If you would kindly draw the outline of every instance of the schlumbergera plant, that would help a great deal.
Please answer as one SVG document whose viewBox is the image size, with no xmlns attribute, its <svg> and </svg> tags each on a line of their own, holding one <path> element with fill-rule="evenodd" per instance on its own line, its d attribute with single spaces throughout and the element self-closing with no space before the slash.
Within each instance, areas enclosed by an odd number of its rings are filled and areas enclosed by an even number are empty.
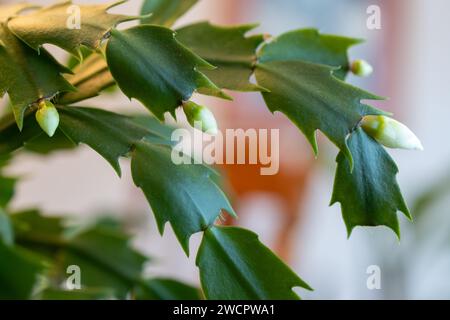
<svg viewBox="0 0 450 320">
<path fill-rule="evenodd" d="M 171 128 L 160 122 L 167 112 L 174 116 L 177 108 L 182 107 L 190 123 L 201 121 L 203 130 L 216 130 L 215 119 L 209 110 L 190 100 L 194 92 L 223 99 L 232 99 L 223 89 L 231 91 L 261 92 L 269 110 L 282 112 L 303 132 L 317 154 L 316 131 L 320 131 L 338 147 L 337 170 L 331 204 L 340 202 L 344 221 L 350 234 L 355 226 L 388 226 L 399 236 L 398 210 L 411 218 L 396 180 L 397 166 L 382 146 L 420 150 L 420 142 L 408 128 L 391 118 L 391 114 L 361 102 L 383 99 L 344 82 L 349 71 L 364 76 L 371 72 L 371 66 L 360 59 L 350 64 L 347 51 L 361 40 L 321 34 L 315 29 L 294 30 L 274 38 L 264 35 L 247 35 L 256 25 L 223 27 L 204 22 L 189 25 L 176 30 L 169 27 L 198 0 L 150 0 L 143 3 L 142 16 L 136 17 L 108 13 L 109 9 L 120 4 L 74 6 L 70 1 L 40 8 L 26 3 L 0 6 L 0 94 L 9 96 L 10 109 L 5 106 L 0 125 L 0 168 L 4 168 L 19 150 L 44 154 L 85 144 L 101 155 L 120 176 L 119 157 L 130 158 L 133 181 L 144 193 L 152 209 L 161 234 L 168 221 L 185 252 L 189 256 L 189 240 L 194 233 L 203 233 L 196 261 L 200 274 L 202 294 L 183 284 L 169 279 L 147 279 L 141 274 L 147 259 L 128 245 L 129 238 L 115 222 L 103 221 L 80 228 L 69 227 L 63 218 L 49 218 L 34 210 L 13 214 L 7 205 L 13 196 L 16 179 L 0 175 L 0 298 L 103 298 L 107 297 L 145 299 L 183 298 L 232 299 L 298 299 L 293 287 L 311 288 L 258 240 L 257 235 L 243 228 L 221 226 L 219 217 L 224 214 L 236 216 L 212 170 L 204 165 L 175 165 L 171 159 Z M 152 115 L 123 115 L 96 108 L 78 107 L 83 101 L 116 84 L 127 97 L 138 99 Z M 82 271 L 82 289 L 70 291 L 64 286 L 67 266 L 79 266 Z M 63 66 L 44 47 L 44 43 L 58 46 L 79 60 Z M 127 29 L 119 28 L 121 22 L 137 20 L 137 25 Z M 72 12 L 79 13 L 79 21 L 68 21 Z"/>
</svg>

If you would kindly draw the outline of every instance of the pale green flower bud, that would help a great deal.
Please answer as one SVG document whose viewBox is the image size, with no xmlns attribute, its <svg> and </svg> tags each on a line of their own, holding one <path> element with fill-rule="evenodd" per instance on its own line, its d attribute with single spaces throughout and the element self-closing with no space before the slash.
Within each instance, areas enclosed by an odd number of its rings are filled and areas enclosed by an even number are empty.
<svg viewBox="0 0 450 320">
<path fill-rule="evenodd" d="M 389 117 L 378 115 L 370 115 L 364 117 L 361 123 L 361 125 L 365 132 L 375 139 L 381 144 L 387 147 L 392 148 L 415 150 L 423 150 L 423 147 L 420 141 L 414 133 L 405 125 Z"/>
<path fill-rule="evenodd" d="M 190 101 L 183 103 L 183 109 L 186 115 L 188 121 L 190 125 L 203 131 L 213 135 L 217 134 L 218 130 L 217 123 L 213 113 L 207 108 Z M 200 128 L 197 127 L 200 126 Z"/>
<path fill-rule="evenodd" d="M 369 63 L 364 60 L 355 60 L 351 65 L 351 69 L 352 73 L 358 76 L 363 77 L 367 77 L 372 74 L 373 70 L 373 68 Z"/>
<path fill-rule="evenodd" d="M 51 101 L 43 100 L 39 104 L 38 110 L 36 112 L 36 119 L 38 123 L 44 132 L 46 132 L 49 137 L 53 136 L 59 124 L 59 115 L 57 110 Z"/>
</svg>

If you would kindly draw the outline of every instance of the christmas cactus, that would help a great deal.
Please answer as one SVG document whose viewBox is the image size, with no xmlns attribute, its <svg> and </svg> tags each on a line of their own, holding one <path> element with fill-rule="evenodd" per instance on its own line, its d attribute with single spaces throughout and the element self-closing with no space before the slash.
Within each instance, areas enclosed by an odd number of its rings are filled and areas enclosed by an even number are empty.
<svg viewBox="0 0 450 320">
<path fill-rule="evenodd" d="M 323 34 L 314 29 L 295 30 L 274 37 L 251 33 L 255 25 L 219 26 L 204 21 L 173 30 L 173 23 L 195 4 L 196 0 L 150 0 L 143 3 L 141 16 L 110 14 L 108 10 L 122 3 L 74 5 L 68 0 L 44 8 L 27 3 L 0 6 L 0 93 L 10 98 L 0 123 L 0 298 L 39 298 L 226 299 L 298 299 L 293 287 L 312 288 L 258 240 L 257 234 L 242 228 L 223 226 L 220 221 L 223 215 L 237 216 L 219 183 L 214 170 L 202 164 L 175 165 L 170 157 L 174 146 L 170 136 L 171 128 L 162 121 L 167 114 L 174 116 L 178 108 L 184 111 L 190 124 L 200 123 L 201 130 L 212 133 L 218 132 L 215 117 L 209 109 L 191 100 L 194 93 L 230 100 L 233 91 L 260 92 L 270 112 L 282 112 L 301 130 L 317 156 L 318 150 L 316 134 L 319 130 L 338 148 L 337 167 L 331 203 L 339 202 L 349 235 L 356 226 L 388 226 L 399 236 L 398 210 L 411 217 L 396 180 L 397 166 L 384 147 L 414 149 L 422 149 L 420 142 L 408 128 L 392 118 L 391 114 L 362 102 L 384 99 L 345 82 L 348 72 L 367 77 L 373 68 L 363 60 L 350 61 L 347 49 L 360 43 L 359 39 Z M 116 223 L 101 221 L 84 228 L 70 228 L 63 218 L 50 218 L 37 210 L 13 213 L 9 206 L 17 179 L 5 175 L 3 170 L 18 152 L 47 152 L 75 148 L 80 144 L 87 145 L 101 155 L 120 176 L 122 171 L 119 158 L 131 159 L 131 171 L 135 185 L 142 190 L 152 210 L 161 234 L 169 222 L 185 254 L 190 256 L 189 240 L 193 234 L 202 233 L 201 245 L 195 256 L 202 286 L 198 290 L 173 280 L 144 278 L 142 271 L 148 259 L 129 245 L 130 237 Z M 143 118 L 83 106 L 83 101 L 98 95 L 116 85 L 125 96 L 138 100 L 150 112 Z M 83 271 L 82 290 L 71 290 L 62 285 L 69 265 L 78 265 Z M 44 46 L 49 43 L 66 51 L 76 59 L 62 66 Z M 127 21 L 138 21 L 137 25 L 126 29 L 120 24 Z"/>
</svg>

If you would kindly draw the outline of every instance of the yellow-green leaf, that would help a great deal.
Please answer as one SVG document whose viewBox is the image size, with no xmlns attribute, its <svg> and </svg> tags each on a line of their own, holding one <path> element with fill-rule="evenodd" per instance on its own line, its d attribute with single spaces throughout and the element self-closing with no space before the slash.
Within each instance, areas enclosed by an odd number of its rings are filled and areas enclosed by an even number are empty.
<svg viewBox="0 0 450 320">
<path fill-rule="evenodd" d="M 199 1 L 197 0 L 145 0 L 142 6 L 141 11 L 141 15 L 147 15 L 151 14 L 151 16 L 143 18 L 142 21 L 143 24 L 155 24 L 170 27 L 175 23 L 175 21 L 188 11 L 193 6 Z"/>
<path fill-rule="evenodd" d="M 101 41 L 110 29 L 114 27 L 119 23 L 135 19 L 135 17 L 107 13 L 107 10 L 122 3 L 123 1 L 107 4 L 82 5 L 74 4 L 70 1 L 65 1 L 35 11 L 26 15 L 20 15 L 10 20 L 8 26 L 12 32 L 34 49 L 38 50 L 43 44 L 52 44 L 62 48 L 73 54 L 81 57 L 80 50 L 80 46 L 83 45 L 93 49 L 97 49 Z"/>
</svg>

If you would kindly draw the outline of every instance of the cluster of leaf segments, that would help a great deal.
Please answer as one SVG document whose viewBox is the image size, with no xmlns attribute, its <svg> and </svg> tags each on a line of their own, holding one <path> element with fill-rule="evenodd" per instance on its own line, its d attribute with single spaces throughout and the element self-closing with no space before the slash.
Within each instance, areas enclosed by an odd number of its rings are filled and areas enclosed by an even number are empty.
<svg viewBox="0 0 450 320">
<path fill-rule="evenodd" d="M 360 129 L 358 124 L 365 115 L 382 115 L 387 113 L 360 102 L 381 98 L 344 82 L 349 69 L 348 49 L 361 40 L 321 34 L 316 29 L 305 29 L 288 32 L 268 41 L 263 35 L 245 36 L 255 25 L 221 27 L 204 22 L 186 26 L 174 31 L 170 29 L 174 21 L 198 1 L 194 0 L 149 0 L 144 3 L 140 25 L 124 30 L 117 29 L 116 24 L 137 18 L 106 13 L 114 5 L 81 5 L 81 28 L 68 29 L 66 24 L 69 1 L 42 8 L 35 8 L 25 4 L 2 7 L 0 17 L 0 94 L 8 93 L 14 114 L 0 123 L 0 155 L 8 154 L 24 146 L 29 149 L 57 149 L 84 143 L 102 155 L 120 175 L 119 157 L 130 156 L 134 183 L 143 190 L 154 212 L 160 232 L 169 221 L 185 252 L 189 255 L 189 240 L 193 233 L 204 232 L 197 258 L 205 298 L 279 299 L 298 298 L 291 289 L 296 286 L 310 289 L 307 285 L 263 245 L 258 240 L 256 235 L 244 229 L 220 227 L 214 224 L 221 213 L 235 214 L 226 197 L 214 180 L 215 172 L 203 165 L 175 166 L 171 160 L 170 129 L 148 117 L 130 117 L 97 109 L 76 107 L 74 104 L 97 95 L 104 89 L 116 84 L 127 97 L 137 99 L 161 120 L 166 112 L 174 115 L 177 108 L 195 92 L 227 99 L 231 98 L 221 90 L 261 92 L 270 111 L 281 111 L 302 131 L 317 154 L 316 131 L 322 131 L 340 150 L 332 203 L 340 202 L 349 234 L 355 226 L 371 226 L 386 225 L 399 234 L 397 211 L 409 214 L 396 181 L 397 167 L 384 148 Z M 61 120 L 56 136 L 48 142 L 32 118 L 36 106 L 43 98 L 53 101 L 58 109 Z M 43 48 L 43 44 L 53 44 L 85 60 L 71 69 L 60 64 Z"/>
</svg>

